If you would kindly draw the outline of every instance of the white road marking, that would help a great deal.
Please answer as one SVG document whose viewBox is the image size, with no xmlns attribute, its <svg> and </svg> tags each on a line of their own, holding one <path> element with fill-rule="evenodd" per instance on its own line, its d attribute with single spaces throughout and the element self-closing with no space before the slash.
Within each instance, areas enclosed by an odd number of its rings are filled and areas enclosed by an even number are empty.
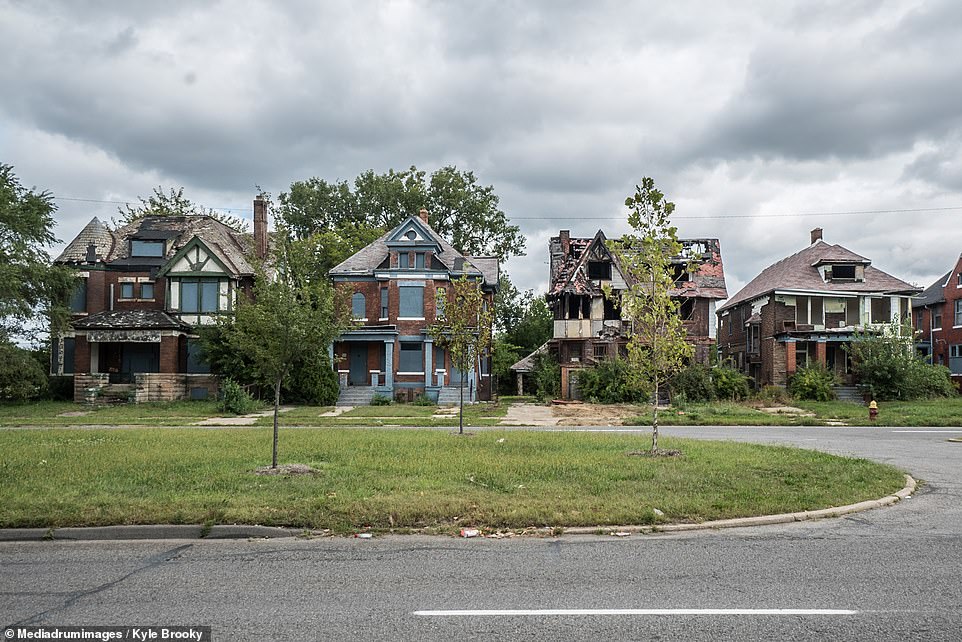
<svg viewBox="0 0 962 642">
<path fill-rule="evenodd" d="M 897 433 L 941 433 L 958 434 L 962 434 L 962 429 L 957 430 L 894 430 L 890 432 Z"/>
<path fill-rule="evenodd" d="M 434 610 L 414 611 L 412 615 L 437 617 L 456 616 L 553 616 L 586 615 L 651 615 L 655 616 L 670 615 L 844 615 L 855 615 L 859 611 L 842 609 L 693 609 L 675 608 L 677 609 L 533 609 L 467 610 Z"/>
</svg>

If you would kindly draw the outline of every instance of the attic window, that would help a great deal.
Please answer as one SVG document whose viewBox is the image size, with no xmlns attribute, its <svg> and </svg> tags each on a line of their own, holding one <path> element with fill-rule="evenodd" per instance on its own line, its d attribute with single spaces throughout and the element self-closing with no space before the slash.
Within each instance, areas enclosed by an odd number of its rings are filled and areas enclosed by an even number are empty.
<svg viewBox="0 0 962 642">
<path fill-rule="evenodd" d="M 602 261 L 589 261 L 587 264 L 588 278 L 590 279 L 611 280 L 611 263 Z"/>
<path fill-rule="evenodd" d="M 164 240 L 139 240 L 135 239 L 131 241 L 131 257 L 164 257 Z"/>
<path fill-rule="evenodd" d="M 416 239 L 416 232 L 413 230 L 408 230 L 410 231 L 406 232 L 405 236 L 408 240 L 412 240 L 412 241 Z"/>
<path fill-rule="evenodd" d="M 855 265 L 832 265 L 832 280 L 850 280 L 854 281 L 856 278 L 856 270 Z"/>
</svg>

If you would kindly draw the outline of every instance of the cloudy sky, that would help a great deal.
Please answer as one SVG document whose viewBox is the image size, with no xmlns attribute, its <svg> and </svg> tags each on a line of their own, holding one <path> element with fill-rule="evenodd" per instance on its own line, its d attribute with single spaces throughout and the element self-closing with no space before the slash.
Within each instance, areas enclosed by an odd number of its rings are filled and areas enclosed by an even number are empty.
<svg viewBox="0 0 962 642">
<path fill-rule="evenodd" d="M 501 196 L 503 208 L 528 236 L 528 255 L 506 265 L 516 285 L 545 289 L 547 239 L 563 228 L 583 237 L 603 228 L 610 237 L 626 230 L 623 202 L 641 176 L 650 175 L 677 206 L 675 221 L 682 237 L 720 237 L 731 294 L 767 265 L 807 245 L 811 227 L 824 227 L 826 239 L 869 257 L 877 267 L 923 287 L 954 264 L 962 245 L 962 3 L 947 1 L 742 2 L 313 2 L 57 2 L 0 0 L 0 162 L 11 164 L 24 184 L 51 191 L 58 199 L 58 235 L 68 242 L 93 215 L 109 221 L 119 201 L 130 201 L 158 186 L 182 187 L 193 201 L 248 218 L 256 184 L 277 195 L 294 181 L 314 177 L 352 180 L 361 170 L 417 167 L 430 171 L 449 163 L 474 172 Z"/>
</svg>

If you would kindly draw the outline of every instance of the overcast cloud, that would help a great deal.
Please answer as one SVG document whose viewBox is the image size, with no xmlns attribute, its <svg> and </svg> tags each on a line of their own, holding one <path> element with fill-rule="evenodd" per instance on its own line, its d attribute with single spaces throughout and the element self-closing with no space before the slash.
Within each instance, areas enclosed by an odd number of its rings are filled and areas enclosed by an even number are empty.
<svg viewBox="0 0 962 642">
<path fill-rule="evenodd" d="M 731 295 L 767 265 L 807 245 L 811 227 L 825 227 L 825 238 L 872 259 L 877 267 L 923 287 L 950 268 L 962 248 L 962 5 L 952 1 L 746 3 L 416 2 L 0 2 L 0 162 L 12 164 L 21 181 L 64 198 L 132 201 L 158 185 L 178 187 L 199 203 L 248 217 L 256 184 L 275 194 L 310 176 L 349 180 L 369 167 L 379 172 L 416 165 L 427 172 L 452 163 L 494 186 L 505 210 L 528 236 L 528 254 L 505 266 L 518 286 L 545 290 L 547 239 L 562 229 L 587 237 L 602 227 L 610 237 L 626 231 L 622 204 L 642 175 L 650 175 L 677 205 L 676 222 L 683 237 L 720 237 Z M 58 235 L 68 242 L 91 217 L 115 217 L 117 204 L 59 200 Z"/>
</svg>

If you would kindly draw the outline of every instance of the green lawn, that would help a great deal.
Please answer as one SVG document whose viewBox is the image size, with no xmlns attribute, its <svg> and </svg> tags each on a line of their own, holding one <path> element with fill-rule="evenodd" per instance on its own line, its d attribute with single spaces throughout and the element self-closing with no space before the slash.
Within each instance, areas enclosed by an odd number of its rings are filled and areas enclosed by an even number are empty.
<svg viewBox="0 0 962 642">
<path fill-rule="evenodd" d="M 88 406 L 71 402 L 42 401 L 42 402 L 16 404 L 10 403 L 0 403 L 0 426 L 24 426 L 112 425 L 118 424 L 129 425 L 186 425 L 218 414 L 216 401 L 187 401 L 162 403 L 124 404 L 105 406 Z M 60 416 L 65 413 L 86 413 L 79 416 Z"/>
<path fill-rule="evenodd" d="M 445 431 L 404 431 L 329 429 L 281 430 L 280 463 L 305 463 L 320 471 L 316 476 L 268 477 L 253 475 L 251 470 L 270 461 L 270 430 L 263 428 L 208 430 L 152 428 L 122 430 L 0 430 L 0 527 L 34 527 L 158 523 L 256 523 L 348 532 L 361 528 L 449 532 L 465 525 L 498 528 L 698 521 L 829 507 L 885 496 L 903 487 L 902 474 L 891 466 L 783 447 L 662 439 L 662 447 L 682 449 L 682 458 L 628 457 L 626 453 L 646 446 L 637 435 L 535 432 L 485 432 L 460 437 Z M 655 507 L 666 514 L 656 518 Z"/>
</svg>

